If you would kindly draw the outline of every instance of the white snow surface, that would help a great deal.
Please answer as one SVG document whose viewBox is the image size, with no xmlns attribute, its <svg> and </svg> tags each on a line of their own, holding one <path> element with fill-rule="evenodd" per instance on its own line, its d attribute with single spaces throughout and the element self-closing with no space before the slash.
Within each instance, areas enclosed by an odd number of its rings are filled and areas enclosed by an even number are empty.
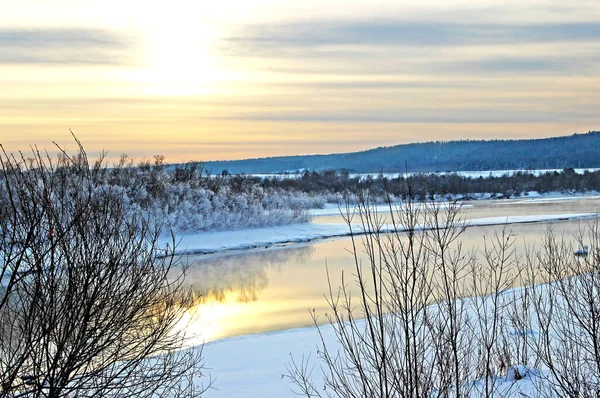
<svg viewBox="0 0 600 398">
<path fill-rule="evenodd" d="M 292 358 L 298 363 L 304 359 L 308 360 L 313 370 L 312 377 L 317 384 L 323 380 L 319 364 L 317 349 L 321 344 L 317 330 L 314 326 L 304 328 L 231 338 L 205 344 L 203 350 L 209 372 L 214 380 L 213 388 L 203 395 L 208 398 L 219 397 L 239 398 L 244 397 L 294 397 L 297 389 L 285 375 Z M 499 396 L 520 398 L 524 396 L 537 397 L 536 384 L 547 380 L 548 372 L 515 364 L 509 368 L 504 375 L 497 375 L 496 380 Z M 320 326 L 322 335 L 330 352 L 335 352 L 339 347 L 331 325 Z M 483 386 L 483 380 L 470 380 L 474 387 L 470 397 L 480 397 Z M 514 289 L 504 294 L 513 294 L 518 301 L 523 289 Z"/>
<path fill-rule="evenodd" d="M 239 250 L 266 247 L 282 244 L 306 242 L 316 240 L 350 235 L 348 226 L 343 223 L 304 223 L 280 226 L 222 231 L 192 233 L 181 236 L 177 246 L 177 254 L 205 254 L 231 250 Z M 568 213 L 562 214 L 519 216 L 510 216 L 479 218 L 467 220 L 467 224 L 471 226 L 497 225 L 522 223 L 543 222 L 572 219 L 592 218 L 598 215 L 595 213 Z M 353 223 L 353 233 L 359 234 L 364 232 L 361 226 Z M 161 242 L 162 246 L 170 243 L 169 237 L 164 237 Z M 392 225 L 385 225 L 382 231 L 390 231 L 394 229 Z"/>
<path fill-rule="evenodd" d="M 581 195 L 567 196 L 561 195 L 557 193 L 556 196 L 546 195 L 542 197 L 538 197 L 527 199 L 519 200 L 511 202 L 506 202 L 502 204 L 537 204 L 547 202 L 554 202 L 552 203 L 592 199 L 596 199 L 600 198 L 600 195 L 596 195 L 592 194 L 588 195 Z"/>
<path fill-rule="evenodd" d="M 309 211 L 310 215 L 314 217 L 329 216 L 335 216 L 340 215 L 340 209 L 343 213 L 344 209 L 344 205 L 339 205 L 335 203 L 326 203 L 323 208 L 317 209 L 312 209 Z M 373 207 L 373 210 L 380 213 L 389 213 L 390 208 L 389 204 L 384 203 L 382 204 L 378 204 Z M 470 208 L 474 207 L 473 205 L 461 204 L 462 209 Z M 391 207 L 395 211 L 400 205 L 397 203 L 392 203 Z M 413 204 L 413 207 L 420 205 L 418 204 Z"/>
<path fill-rule="evenodd" d="M 232 338 L 208 343 L 204 345 L 203 352 L 206 359 L 206 364 L 212 377 L 216 379 L 213 385 L 214 388 L 202 395 L 208 398 L 216 397 L 294 397 L 289 380 L 281 375 L 286 374 L 286 366 L 291 360 L 291 354 L 296 358 L 312 353 L 312 357 L 316 357 L 316 348 L 319 340 L 316 327 L 306 328 Z M 333 340 L 332 327 L 325 327 L 326 332 Z"/>
</svg>

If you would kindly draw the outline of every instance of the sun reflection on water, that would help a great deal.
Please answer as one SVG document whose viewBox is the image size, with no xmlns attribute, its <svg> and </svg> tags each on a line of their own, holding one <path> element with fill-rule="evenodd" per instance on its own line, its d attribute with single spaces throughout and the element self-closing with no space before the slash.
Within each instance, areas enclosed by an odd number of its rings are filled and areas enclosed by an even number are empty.
<svg viewBox="0 0 600 398">
<path fill-rule="evenodd" d="M 303 246 L 273 249 L 234 255 L 199 256 L 191 259 L 193 262 L 187 280 L 196 296 L 195 305 L 187 311 L 188 333 L 194 343 L 205 342 L 243 334 L 256 333 L 268 330 L 280 329 L 283 321 L 290 321 L 285 314 L 289 308 L 290 302 L 280 290 L 280 284 L 270 286 L 269 281 L 280 276 L 282 269 L 289 265 L 296 266 L 304 264 L 312 255 L 314 251 L 313 246 Z"/>
</svg>

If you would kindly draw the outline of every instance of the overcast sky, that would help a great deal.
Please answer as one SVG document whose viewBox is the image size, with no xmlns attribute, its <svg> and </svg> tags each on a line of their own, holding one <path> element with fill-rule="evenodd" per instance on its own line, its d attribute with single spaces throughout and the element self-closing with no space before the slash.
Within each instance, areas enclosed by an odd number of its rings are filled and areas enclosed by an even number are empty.
<svg viewBox="0 0 600 398">
<path fill-rule="evenodd" d="M 125 153 L 140 158 L 163 153 L 168 161 L 226 159 L 293 154 L 343 152 L 418 141 L 484 138 L 515 138 L 555 136 L 600 129 L 600 1 L 484 1 L 370 1 L 176 0 L 164 1 L 0 0 L 0 142 L 9 151 L 28 149 L 31 144 L 51 148 L 52 141 L 74 148 L 68 129 L 72 129 L 91 154 L 106 149 L 113 158 Z"/>
</svg>

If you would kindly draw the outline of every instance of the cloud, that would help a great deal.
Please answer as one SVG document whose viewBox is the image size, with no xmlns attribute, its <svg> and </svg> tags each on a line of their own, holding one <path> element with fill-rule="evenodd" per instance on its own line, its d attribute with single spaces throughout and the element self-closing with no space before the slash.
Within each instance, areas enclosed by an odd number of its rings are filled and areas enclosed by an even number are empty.
<svg viewBox="0 0 600 398">
<path fill-rule="evenodd" d="M 72 29 L 50 28 L 18 29 L 0 29 L 0 64 L 84 64 L 121 65 L 127 63 L 127 51 L 131 46 L 130 40 L 114 32 L 94 29 Z"/>
<path fill-rule="evenodd" d="M 339 21 L 283 24 L 243 25 L 222 41 L 220 49 L 222 54 L 237 57 L 251 57 L 266 60 L 262 70 L 300 75 L 311 74 L 334 74 L 391 76 L 424 74 L 437 76 L 442 75 L 497 75 L 518 73 L 523 74 L 583 74 L 596 73 L 599 63 L 600 23 L 489 24 L 402 22 L 385 21 L 371 22 L 358 20 L 353 22 Z M 591 51 L 580 51 L 584 47 Z"/>
<path fill-rule="evenodd" d="M 590 107 L 590 109 L 555 111 L 536 110 L 532 109 L 525 111 L 517 106 L 511 107 L 507 106 L 503 107 L 498 106 L 492 108 L 470 107 L 462 107 L 458 109 L 435 108 L 429 109 L 370 109 L 342 111 L 333 110 L 329 111 L 325 110 L 310 112 L 280 113 L 268 112 L 263 113 L 257 112 L 245 115 L 239 115 L 236 119 L 243 120 L 301 122 L 336 123 L 367 123 L 371 124 L 442 123 L 532 123 L 558 122 L 568 120 L 576 120 L 595 116 L 595 110 Z"/>
<path fill-rule="evenodd" d="M 257 49 L 285 50 L 319 46 L 344 45 L 388 45 L 411 46 L 441 46 L 497 44 L 533 42 L 600 40 L 600 23 L 555 23 L 520 25 L 445 23 L 401 22 L 366 22 L 362 21 L 348 22 L 335 22 L 298 23 L 285 25 L 281 24 L 251 25 L 242 26 L 237 33 L 225 38 L 223 50 L 247 54 Z"/>
<path fill-rule="evenodd" d="M 494 58 L 483 60 L 477 62 L 463 63 L 456 63 L 454 67 L 463 71 L 467 70 L 475 72 L 477 71 L 503 73 L 504 72 L 509 73 L 518 72 L 522 73 L 531 72 L 550 72 L 573 71 L 577 70 L 580 72 L 584 72 L 586 68 L 586 64 L 577 62 L 577 60 L 560 59 L 552 57 L 525 57 L 521 58 L 513 57 L 506 57 L 504 58 Z"/>
</svg>

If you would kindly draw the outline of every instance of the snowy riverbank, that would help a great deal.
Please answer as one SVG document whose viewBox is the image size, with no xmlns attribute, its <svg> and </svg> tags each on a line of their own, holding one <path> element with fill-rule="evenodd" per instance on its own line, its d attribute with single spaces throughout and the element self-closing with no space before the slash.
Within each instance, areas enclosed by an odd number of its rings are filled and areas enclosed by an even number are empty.
<svg viewBox="0 0 600 398">
<path fill-rule="evenodd" d="M 305 242 L 323 239 L 350 235 L 348 225 L 341 223 L 304 223 L 280 226 L 222 231 L 193 233 L 189 233 L 179 237 L 177 252 L 181 254 L 205 254 L 231 250 L 239 250 L 257 248 L 264 248 L 280 244 Z M 597 213 L 566 213 L 560 214 L 521 216 L 507 216 L 467 219 L 468 226 L 481 226 L 555 221 L 591 218 L 595 217 Z M 353 227 L 354 233 L 363 233 L 362 227 L 356 223 Z M 386 225 L 382 230 L 387 231 L 394 230 L 392 225 Z M 166 244 L 169 240 L 165 238 L 162 243 Z"/>
<path fill-rule="evenodd" d="M 307 327 L 278 332 L 252 335 L 227 339 L 209 343 L 204 346 L 206 364 L 210 369 L 210 373 L 216 378 L 214 388 L 205 394 L 206 398 L 217 397 L 239 398 L 244 397 L 295 397 L 293 391 L 298 389 L 284 376 L 287 372 L 286 367 L 290 364 L 292 356 L 297 362 L 310 357 L 310 362 L 313 367 L 313 379 L 319 383 L 322 378 L 322 372 L 319 366 L 317 348 L 321 343 L 316 327 Z M 510 370 L 496 378 L 497 392 L 506 397 L 536 397 L 536 384 L 547 382 L 548 371 L 520 367 L 521 371 L 531 372 L 525 377 L 518 380 Z M 327 325 L 321 327 L 322 336 L 331 352 L 339 347 L 332 327 Z M 516 302 L 522 299 L 524 289 L 520 288 L 503 293 L 506 297 L 510 296 Z M 483 387 L 481 381 L 472 381 L 474 386 L 472 397 L 479 396 L 477 390 Z M 545 286 L 540 286 L 535 289 L 545 289 Z"/>
</svg>

